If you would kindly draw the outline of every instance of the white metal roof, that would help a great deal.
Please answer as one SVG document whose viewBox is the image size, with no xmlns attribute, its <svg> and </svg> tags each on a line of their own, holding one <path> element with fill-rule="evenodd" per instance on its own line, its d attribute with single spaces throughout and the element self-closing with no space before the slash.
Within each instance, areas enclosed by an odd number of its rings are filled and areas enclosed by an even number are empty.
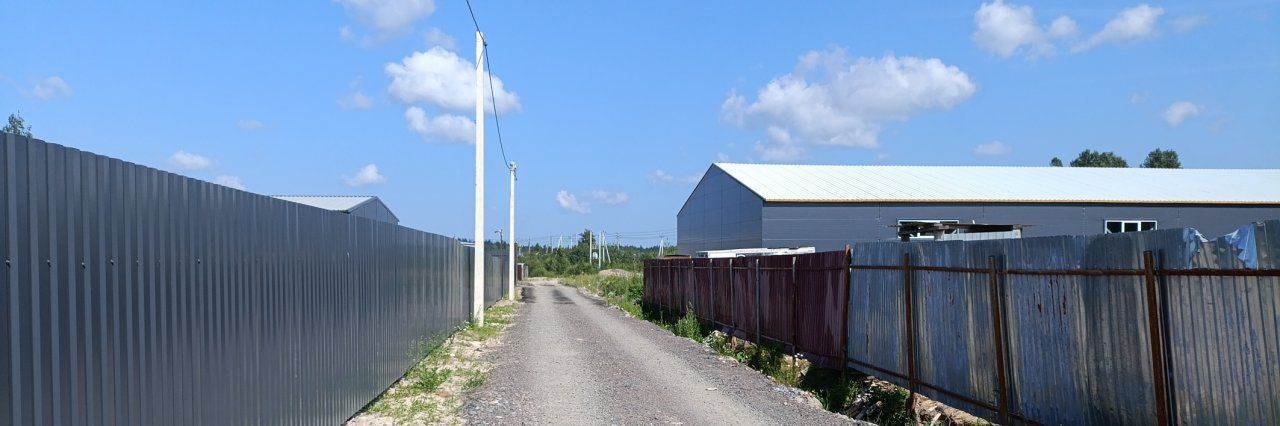
<svg viewBox="0 0 1280 426">
<path fill-rule="evenodd" d="M 303 204 L 324 209 L 336 211 L 349 212 L 353 209 L 369 201 L 376 199 L 374 196 L 297 196 L 275 195 L 274 198 Z"/>
<path fill-rule="evenodd" d="M 1024 202 L 1245 204 L 1280 204 L 1280 169 L 1161 169 L 1127 168 L 897 166 L 784 165 L 716 163 L 712 167 L 718 167 L 768 202 Z"/>
</svg>

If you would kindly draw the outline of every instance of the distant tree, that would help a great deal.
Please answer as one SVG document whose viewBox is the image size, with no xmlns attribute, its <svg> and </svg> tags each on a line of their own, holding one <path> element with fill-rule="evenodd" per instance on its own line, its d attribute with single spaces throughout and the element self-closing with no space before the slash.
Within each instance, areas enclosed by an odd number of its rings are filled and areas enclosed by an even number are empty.
<svg viewBox="0 0 1280 426">
<path fill-rule="evenodd" d="M 1177 153 L 1173 150 L 1165 150 L 1157 149 L 1150 152 L 1142 165 L 1145 168 L 1167 168 L 1178 169 L 1182 167 Z"/>
<path fill-rule="evenodd" d="M 19 111 L 14 114 L 10 114 L 8 118 L 8 123 L 0 132 L 5 132 L 27 137 L 32 137 L 31 126 L 26 124 Z"/>
<path fill-rule="evenodd" d="M 1071 167 L 1113 167 L 1120 168 L 1129 167 L 1126 161 L 1112 152 L 1097 152 L 1086 149 L 1074 160 L 1070 164 Z"/>
<path fill-rule="evenodd" d="M 1053 167 L 1063 167 L 1063 164 L 1061 160 L 1057 157 L 1053 157 L 1050 162 L 1050 166 Z"/>
</svg>

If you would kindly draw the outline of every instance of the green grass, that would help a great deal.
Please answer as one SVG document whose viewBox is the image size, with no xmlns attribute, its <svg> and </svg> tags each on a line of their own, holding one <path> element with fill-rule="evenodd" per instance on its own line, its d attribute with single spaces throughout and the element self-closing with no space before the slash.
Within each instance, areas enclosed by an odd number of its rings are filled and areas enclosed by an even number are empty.
<svg viewBox="0 0 1280 426">
<path fill-rule="evenodd" d="M 579 275 L 562 278 L 561 282 L 567 285 L 584 288 L 602 298 L 607 302 L 638 318 L 645 318 L 645 313 L 640 302 L 643 294 L 643 283 L 641 275 L 637 274 L 630 277 L 604 277 L 596 275 Z"/>
</svg>

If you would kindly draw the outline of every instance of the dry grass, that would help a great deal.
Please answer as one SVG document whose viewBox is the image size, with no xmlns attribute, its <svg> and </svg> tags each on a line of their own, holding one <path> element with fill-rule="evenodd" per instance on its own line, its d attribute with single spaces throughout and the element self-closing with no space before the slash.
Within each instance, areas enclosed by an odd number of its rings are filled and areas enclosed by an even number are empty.
<svg viewBox="0 0 1280 426">
<path fill-rule="evenodd" d="M 465 395 L 483 384 L 491 365 L 481 359 L 481 355 L 499 345 L 502 332 L 509 326 L 515 314 L 516 303 L 503 300 L 486 310 L 485 325 L 468 324 L 446 339 L 440 338 L 416 342 L 414 354 L 423 359 L 390 388 L 369 404 L 346 424 L 354 426 L 422 424 L 463 424 L 460 411 Z"/>
</svg>

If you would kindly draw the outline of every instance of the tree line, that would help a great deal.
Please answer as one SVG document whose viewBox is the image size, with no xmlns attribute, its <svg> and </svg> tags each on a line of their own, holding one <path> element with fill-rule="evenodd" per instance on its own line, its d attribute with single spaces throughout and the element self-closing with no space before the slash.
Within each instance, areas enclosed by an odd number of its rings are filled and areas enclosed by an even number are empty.
<svg viewBox="0 0 1280 426">
<path fill-rule="evenodd" d="M 1070 167 L 1102 167 L 1125 168 L 1129 167 L 1128 162 L 1113 152 L 1103 152 L 1086 149 L 1070 163 Z M 1141 167 L 1146 168 L 1166 168 L 1177 169 L 1182 168 L 1178 155 L 1174 150 L 1155 149 L 1149 153 Z M 1050 167 L 1063 167 L 1063 161 L 1057 157 L 1053 157 L 1050 161 Z"/>
</svg>

